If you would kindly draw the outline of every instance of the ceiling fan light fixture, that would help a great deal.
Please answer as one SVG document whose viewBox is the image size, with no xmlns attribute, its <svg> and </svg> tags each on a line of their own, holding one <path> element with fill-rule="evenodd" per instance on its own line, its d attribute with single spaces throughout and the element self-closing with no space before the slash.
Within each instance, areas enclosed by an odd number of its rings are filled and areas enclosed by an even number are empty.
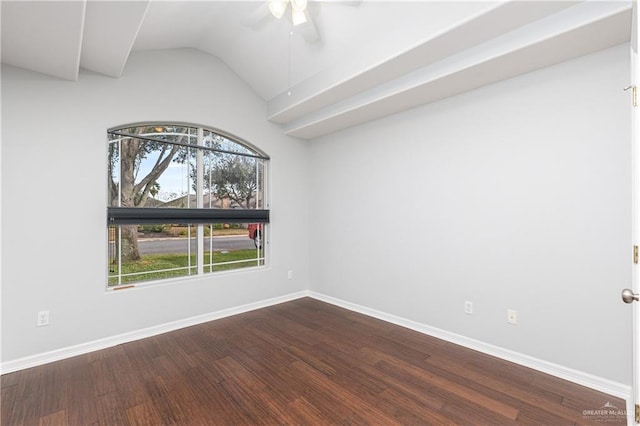
<svg viewBox="0 0 640 426">
<path fill-rule="evenodd" d="M 304 10 L 300 10 L 292 9 L 292 22 L 294 26 L 295 26 L 306 23 L 307 19 L 306 14 Z"/>
<path fill-rule="evenodd" d="M 286 10 L 287 6 L 288 0 L 269 0 L 269 9 L 273 16 L 279 19 L 283 16 Z"/>
</svg>

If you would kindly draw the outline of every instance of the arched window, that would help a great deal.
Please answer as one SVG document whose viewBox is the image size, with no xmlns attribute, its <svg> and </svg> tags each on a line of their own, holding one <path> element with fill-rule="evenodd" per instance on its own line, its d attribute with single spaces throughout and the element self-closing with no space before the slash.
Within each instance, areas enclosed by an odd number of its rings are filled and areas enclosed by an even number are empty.
<svg viewBox="0 0 640 426">
<path fill-rule="evenodd" d="M 217 130 L 182 124 L 147 123 L 108 129 L 108 221 L 109 265 L 108 288 L 120 288 L 140 283 L 249 267 L 263 267 L 266 261 L 264 246 L 269 216 L 266 188 L 268 156 L 245 142 Z"/>
</svg>

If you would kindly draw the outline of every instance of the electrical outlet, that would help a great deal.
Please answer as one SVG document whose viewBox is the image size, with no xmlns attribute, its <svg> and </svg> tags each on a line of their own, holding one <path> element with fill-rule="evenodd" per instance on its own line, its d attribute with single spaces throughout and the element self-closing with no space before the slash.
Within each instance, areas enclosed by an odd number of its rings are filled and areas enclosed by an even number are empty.
<svg viewBox="0 0 640 426">
<path fill-rule="evenodd" d="M 516 325 L 518 324 L 518 315 L 517 311 L 512 309 L 508 309 L 507 312 L 507 322 L 511 324 Z"/>
<path fill-rule="evenodd" d="M 287 274 L 287 278 L 289 279 L 293 279 L 293 271 L 291 270 L 289 270 Z"/>
<path fill-rule="evenodd" d="M 37 315 L 37 321 L 36 326 L 38 327 L 45 326 L 49 325 L 49 311 L 39 311 Z"/>
<path fill-rule="evenodd" d="M 464 312 L 467 314 L 473 314 L 473 303 L 470 301 L 465 301 L 464 306 Z"/>
</svg>

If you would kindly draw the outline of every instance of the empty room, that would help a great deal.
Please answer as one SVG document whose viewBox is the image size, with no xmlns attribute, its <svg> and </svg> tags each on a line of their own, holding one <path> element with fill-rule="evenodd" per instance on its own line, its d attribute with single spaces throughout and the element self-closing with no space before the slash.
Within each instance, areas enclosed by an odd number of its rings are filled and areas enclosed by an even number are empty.
<svg viewBox="0 0 640 426">
<path fill-rule="evenodd" d="M 3 425 L 453 424 L 640 424 L 640 270 L 638 266 L 640 167 L 636 1 L 421 1 L 331 0 L 179 1 L 1 1 L 1 335 L 1 421 Z"/>
</svg>

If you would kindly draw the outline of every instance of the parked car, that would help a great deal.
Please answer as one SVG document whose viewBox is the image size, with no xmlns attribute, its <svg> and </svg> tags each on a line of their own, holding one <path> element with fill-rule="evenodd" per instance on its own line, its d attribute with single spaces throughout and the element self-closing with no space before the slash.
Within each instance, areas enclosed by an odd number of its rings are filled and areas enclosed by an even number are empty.
<svg viewBox="0 0 640 426">
<path fill-rule="evenodd" d="M 262 224 L 249 224 L 248 227 L 248 234 L 249 238 L 253 240 L 256 248 L 261 249 L 262 247 L 262 231 L 263 229 Z"/>
</svg>

